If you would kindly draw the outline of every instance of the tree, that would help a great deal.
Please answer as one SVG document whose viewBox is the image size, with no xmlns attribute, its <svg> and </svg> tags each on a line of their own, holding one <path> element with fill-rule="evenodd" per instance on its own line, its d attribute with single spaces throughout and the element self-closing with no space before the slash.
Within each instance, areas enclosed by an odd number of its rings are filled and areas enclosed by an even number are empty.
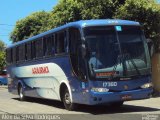
<svg viewBox="0 0 160 120">
<path fill-rule="evenodd" d="M 116 0 L 81 0 L 81 13 L 82 19 L 101 19 L 112 18 L 113 15 L 117 7 L 118 3 Z"/>
<path fill-rule="evenodd" d="M 126 19 L 140 22 L 144 27 L 145 36 L 148 38 L 152 39 L 154 42 L 155 43 L 159 42 L 160 40 L 160 30 L 159 32 L 160 26 L 160 5 L 159 5 L 153 0 L 126 0 L 125 4 L 118 8 L 115 14 L 114 18 L 122 19 Z M 157 43 L 156 45 L 158 45 Z"/>
<path fill-rule="evenodd" d="M 5 43 L 1 40 L 0 41 L 0 51 L 4 51 L 6 47 Z"/>
<path fill-rule="evenodd" d="M 54 22 L 53 21 L 52 27 L 59 26 L 64 24 L 68 22 L 71 22 L 79 20 L 92 19 L 97 19 L 102 18 L 100 19 L 107 18 L 112 18 L 114 11 L 115 13 L 116 8 L 119 4 L 120 3 L 116 0 L 60 0 L 58 4 L 54 7 L 51 13 L 52 13 L 52 17 Z M 123 1 L 125 0 L 121 0 Z"/>
<path fill-rule="evenodd" d="M 27 38 L 38 34 L 42 32 L 46 31 L 50 29 L 48 24 L 50 19 L 49 20 L 50 16 L 50 13 L 48 13 L 44 11 L 39 11 L 41 12 L 36 12 L 28 16 L 27 17 L 16 22 L 16 26 L 10 36 L 10 39 L 14 42 L 20 41 Z"/>
<path fill-rule="evenodd" d="M 60 0 L 58 4 L 55 6 L 51 12 L 51 20 L 52 18 L 51 22 L 52 21 L 51 25 L 53 28 L 64 24 L 68 22 L 76 21 L 82 19 L 81 14 L 80 16 L 80 12 L 81 4 L 77 1 L 79 0 Z"/>
<path fill-rule="evenodd" d="M 6 59 L 5 61 L 6 56 L 4 51 L 0 51 L 0 71 L 1 73 L 2 69 L 3 71 L 6 66 Z"/>
<path fill-rule="evenodd" d="M 0 73 L 3 69 L 4 71 L 5 66 L 6 67 L 5 54 L 5 50 L 6 46 L 4 42 L 1 40 L 0 41 Z"/>
</svg>

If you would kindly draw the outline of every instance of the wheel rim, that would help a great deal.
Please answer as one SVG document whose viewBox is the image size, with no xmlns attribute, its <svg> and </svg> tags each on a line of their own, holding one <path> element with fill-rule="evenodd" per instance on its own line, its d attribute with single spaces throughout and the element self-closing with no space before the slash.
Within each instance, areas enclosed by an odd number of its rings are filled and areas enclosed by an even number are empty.
<svg viewBox="0 0 160 120">
<path fill-rule="evenodd" d="M 65 96 L 65 103 L 67 104 L 71 104 L 71 101 L 69 93 L 66 93 Z"/>
</svg>

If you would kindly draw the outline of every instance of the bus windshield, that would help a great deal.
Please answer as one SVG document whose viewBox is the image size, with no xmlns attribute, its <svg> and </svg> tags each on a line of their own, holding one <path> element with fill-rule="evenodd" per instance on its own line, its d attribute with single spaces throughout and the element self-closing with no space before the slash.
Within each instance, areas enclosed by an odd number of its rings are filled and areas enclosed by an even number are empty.
<svg viewBox="0 0 160 120">
<path fill-rule="evenodd" d="M 89 68 L 90 74 L 92 77 L 101 78 L 115 78 L 130 77 L 140 75 L 145 75 L 150 73 L 150 61 L 146 43 L 144 39 L 143 33 L 141 30 L 140 26 L 100 26 L 98 27 L 86 27 L 84 30 L 85 39 L 87 44 L 88 53 L 89 53 L 87 61 Z"/>
</svg>

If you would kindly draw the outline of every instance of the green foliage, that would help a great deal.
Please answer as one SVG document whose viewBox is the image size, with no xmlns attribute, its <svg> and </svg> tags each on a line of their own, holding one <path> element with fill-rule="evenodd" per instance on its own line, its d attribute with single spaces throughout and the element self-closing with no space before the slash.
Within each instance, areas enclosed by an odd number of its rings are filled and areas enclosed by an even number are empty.
<svg viewBox="0 0 160 120">
<path fill-rule="evenodd" d="M 5 52 L 4 51 L 0 51 L 0 71 L 2 71 L 6 66 L 5 56 Z"/>
<path fill-rule="evenodd" d="M 81 5 L 79 4 L 77 0 L 60 0 L 58 4 L 55 6 L 51 12 L 51 17 L 52 21 L 51 19 L 52 23 L 50 25 L 53 27 L 57 26 L 62 25 L 68 22 L 79 20 L 81 19 L 80 13 L 80 9 Z"/>
<path fill-rule="evenodd" d="M 0 41 L 0 72 L 4 69 L 6 65 L 5 56 L 5 50 L 6 46 L 4 42 L 1 40 Z"/>
<path fill-rule="evenodd" d="M 5 43 L 1 40 L 0 41 L 0 51 L 4 51 L 6 47 Z"/>
<path fill-rule="evenodd" d="M 81 0 L 81 13 L 82 19 L 99 19 L 99 18 L 101 19 L 112 18 L 113 14 L 114 13 L 116 9 L 117 1 L 113 0 Z"/>
<path fill-rule="evenodd" d="M 144 30 L 146 37 L 156 41 L 159 39 L 160 35 L 159 29 L 160 27 L 160 6 L 153 0 L 126 0 L 125 4 L 119 7 L 115 13 L 115 16 L 113 17 L 120 19 L 126 19 L 140 22 L 144 27 Z"/>
<path fill-rule="evenodd" d="M 11 34 L 11 36 L 10 37 L 13 42 L 21 41 L 22 40 L 27 38 L 38 34 L 45 31 L 49 30 L 48 24 L 49 24 L 50 13 L 48 13 L 44 11 L 39 11 L 41 12 L 37 12 L 32 14 L 27 17 L 16 22 L 16 26 Z"/>
<path fill-rule="evenodd" d="M 115 13 L 116 7 L 119 3 L 118 4 L 117 0 L 60 0 L 58 5 L 54 7 L 51 13 L 52 13 L 52 18 L 54 22 L 53 21 L 52 27 L 59 26 L 68 22 L 76 21 L 78 20 L 93 19 L 97 19 L 102 18 L 100 19 L 107 18 L 112 18 L 114 11 Z"/>
</svg>

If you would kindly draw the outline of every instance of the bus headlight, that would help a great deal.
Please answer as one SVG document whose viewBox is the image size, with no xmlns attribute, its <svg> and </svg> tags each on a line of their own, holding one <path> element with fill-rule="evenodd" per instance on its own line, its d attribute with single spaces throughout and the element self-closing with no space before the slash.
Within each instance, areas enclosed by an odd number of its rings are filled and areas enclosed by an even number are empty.
<svg viewBox="0 0 160 120">
<path fill-rule="evenodd" d="M 96 92 L 108 92 L 110 90 L 106 88 L 92 88 L 91 91 Z"/>
<path fill-rule="evenodd" d="M 153 87 L 153 84 L 151 83 L 147 83 L 141 86 L 141 88 L 144 88 L 142 89 L 147 88 Z"/>
</svg>

